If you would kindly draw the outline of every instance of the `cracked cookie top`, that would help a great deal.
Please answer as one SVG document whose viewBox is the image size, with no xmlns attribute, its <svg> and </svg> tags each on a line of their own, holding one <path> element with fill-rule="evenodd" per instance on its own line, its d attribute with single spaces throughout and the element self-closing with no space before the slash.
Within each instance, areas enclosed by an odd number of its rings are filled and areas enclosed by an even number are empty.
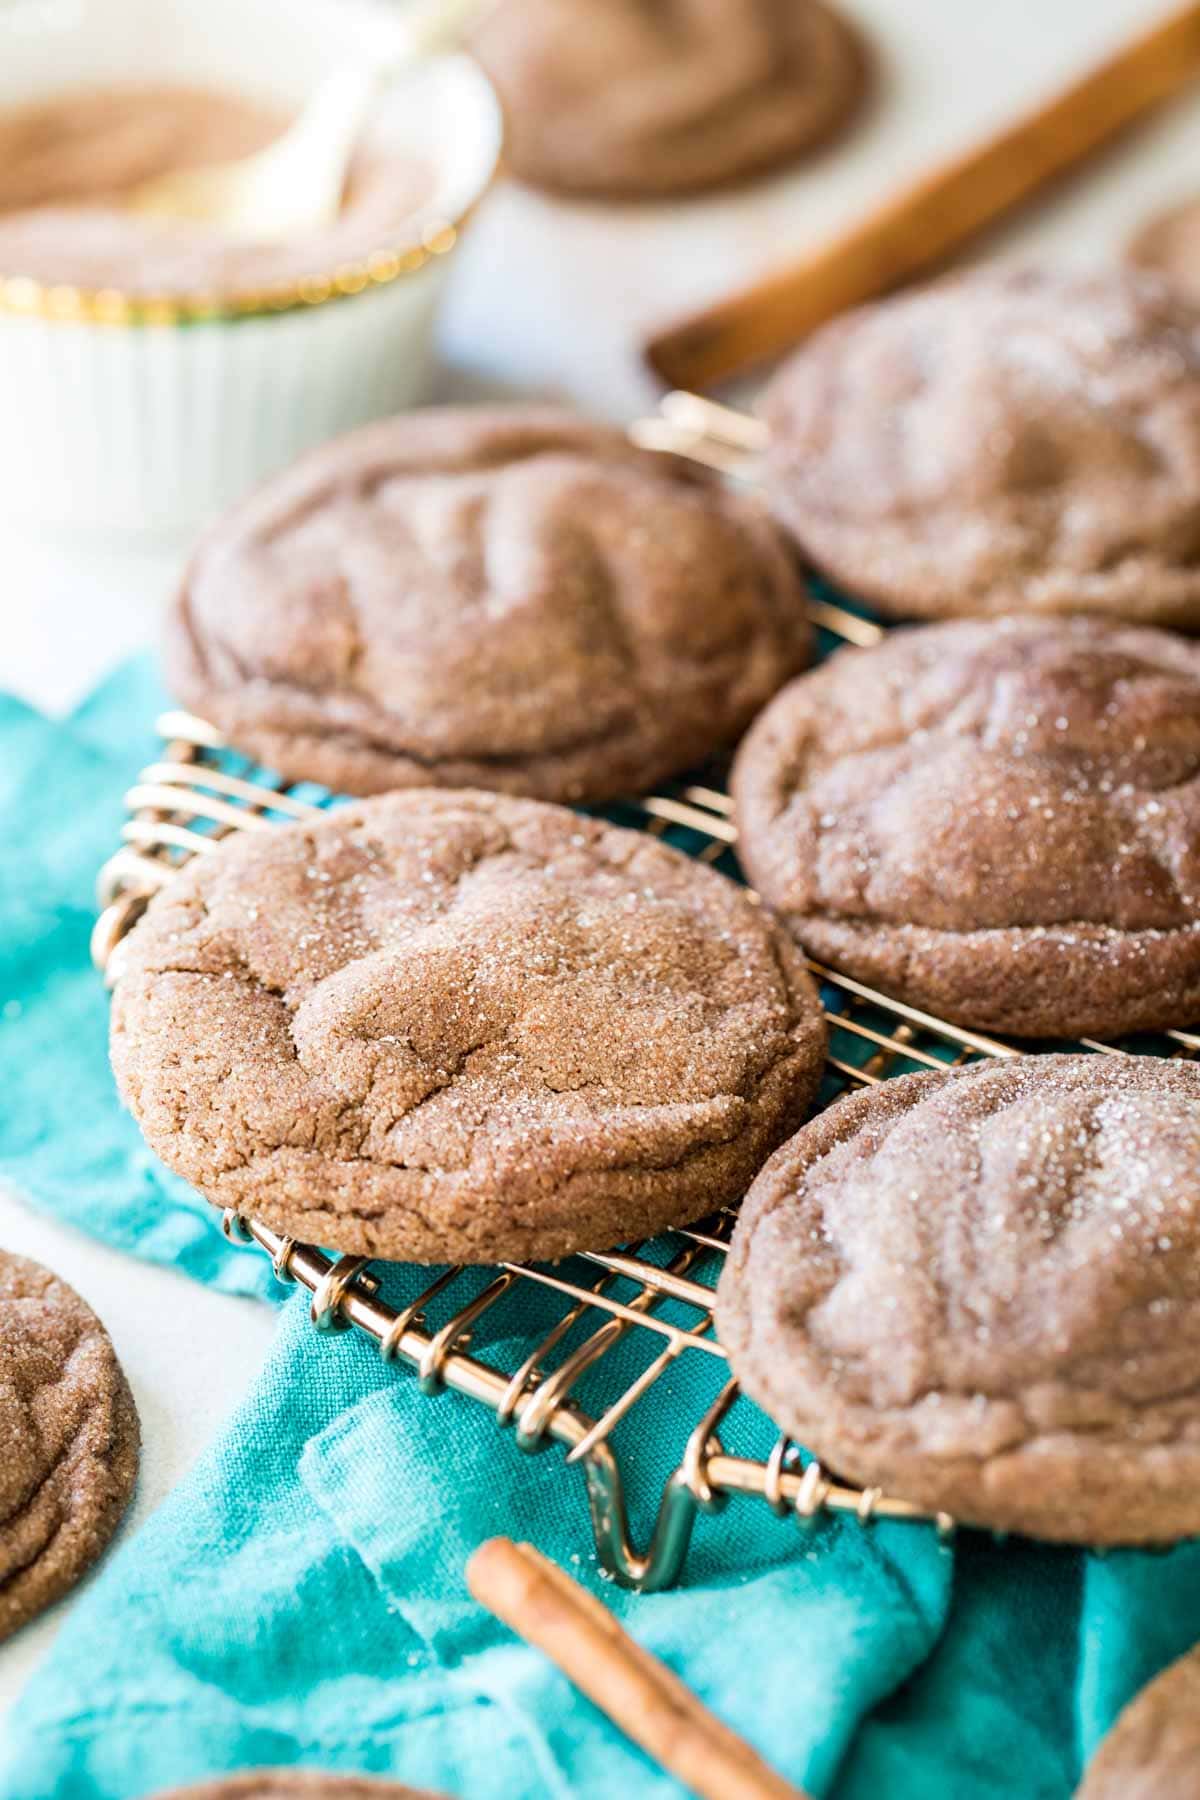
<svg viewBox="0 0 1200 1800">
<path fill-rule="evenodd" d="M 472 48 L 495 85 L 505 110 L 505 158 L 520 178 L 545 188 L 610 197 L 664 196 L 722 185 L 789 159 L 839 130 L 857 110 L 867 84 L 867 59 L 858 33 L 838 12 L 816 0 L 677 0 L 665 7 L 650 0 L 585 0 L 565 9 L 558 0 L 503 0 L 475 31 Z"/>
<path fill-rule="evenodd" d="M 168 681 L 179 700 L 220 727 L 237 747 L 284 775 L 359 796 L 411 785 L 473 785 L 561 800 L 596 800 L 642 790 L 734 740 L 763 702 L 808 660 L 811 635 L 792 553 L 759 501 L 735 496 L 695 466 L 632 446 L 622 433 L 545 408 L 416 412 L 372 426 L 316 451 L 252 496 L 216 527 L 191 563 L 171 616 L 166 651 Z"/>
<path fill-rule="evenodd" d="M 67 1284 L 36 1263 L 0 1249 L 0 1549 L 0 1640 L 69 1591 L 107 1545 L 132 1495 L 138 1466 L 139 1430 L 133 1399 L 106 1331 L 89 1307 Z"/>
<path fill-rule="evenodd" d="M 1162 624 L 1200 628 L 1200 312 L 1158 279 L 1139 271 L 1084 275 L 1017 272 L 971 274 L 858 310 L 820 332 L 787 363 L 766 392 L 762 410 L 772 433 L 764 473 L 773 507 L 814 561 L 842 585 L 899 617 L 1088 611 Z"/>
<path fill-rule="evenodd" d="M 876 648 L 844 651 L 786 688 L 756 721 L 738 754 L 733 780 L 741 859 L 755 885 L 811 952 L 920 1005 L 987 1028 L 1036 1035 L 1074 1035 L 1189 1024 L 1200 1012 L 1200 645 L 1158 630 L 1086 619 L 957 621 L 892 633 Z"/>
<path fill-rule="evenodd" d="M 1200 1531 L 1200 1395 L 1194 1356 L 1200 1332 L 1200 1066 L 1167 1059 L 1079 1055 L 996 1059 L 959 1072 L 898 1077 L 842 1100 L 803 1129 L 770 1160 L 747 1195 L 718 1291 L 717 1326 L 740 1381 L 780 1425 L 837 1473 L 970 1523 L 1058 1540 L 1103 1543 L 1164 1541 Z"/>
<path fill-rule="evenodd" d="M 111 1051 L 121 1090 L 153 1148 L 212 1200 L 336 1249 L 431 1262 L 551 1257 L 612 1244 L 693 1219 L 738 1196 L 769 1152 L 801 1119 L 820 1075 L 825 1033 L 818 996 L 789 938 L 732 882 L 651 838 L 540 803 L 476 792 L 418 790 L 340 808 L 321 821 L 248 833 L 193 861 L 152 903 L 119 952 Z"/>
</svg>

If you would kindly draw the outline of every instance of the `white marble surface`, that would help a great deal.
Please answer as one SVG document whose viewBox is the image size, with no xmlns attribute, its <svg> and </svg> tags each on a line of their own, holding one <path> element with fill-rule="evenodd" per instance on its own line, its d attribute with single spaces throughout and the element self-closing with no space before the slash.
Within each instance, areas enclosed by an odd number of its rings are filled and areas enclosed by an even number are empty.
<svg viewBox="0 0 1200 1800">
<path fill-rule="evenodd" d="M 1004 6 L 966 7 L 953 0 L 846 0 L 882 48 L 881 92 L 869 125 L 810 167 L 744 191 L 669 209 L 567 205 L 508 188 L 494 192 L 461 249 L 443 329 L 443 397 L 556 392 L 615 419 L 631 417 L 654 393 L 638 359 L 638 340 L 652 325 L 729 288 L 849 219 L 899 179 L 1025 104 L 1146 19 L 1145 0 L 1008 0 Z M 77 1286 L 109 1324 L 132 1381 L 143 1419 L 146 1458 L 132 1528 L 178 1480 L 253 1377 L 271 1330 L 267 1308 L 207 1293 L 181 1277 L 137 1264 L 28 1212 L 17 1199 L 0 1191 L 0 1244 L 40 1257 Z M 151 641 L 185 547 L 38 541 L 0 524 L 0 683 L 55 711 L 70 705 L 118 658 Z M 1177 104 L 988 248 L 988 254 L 1105 260 L 1145 212 L 1200 187 L 1200 101 L 1200 95 Z M 61 1608 L 0 1649 L 0 1708 L 11 1701 L 53 1637 Z"/>
</svg>

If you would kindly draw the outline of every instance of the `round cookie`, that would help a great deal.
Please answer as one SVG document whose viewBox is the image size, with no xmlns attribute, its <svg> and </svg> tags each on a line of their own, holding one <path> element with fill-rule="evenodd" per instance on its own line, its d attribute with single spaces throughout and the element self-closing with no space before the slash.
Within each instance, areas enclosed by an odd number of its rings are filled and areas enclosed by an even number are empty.
<svg viewBox="0 0 1200 1800">
<path fill-rule="evenodd" d="M 389 1780 L 295 1768 L 268 1768 L 219 1777 L 183 1788 L 160 1792 L 149 1800 L 445 1800 L 427 1790 L 418 1790 Z"/>
<path fill-rule="evenodd" d="M 1194 1800 L 1200 1783 L 1200 1646 L 1179 1658 L 1149 1684 L 1124 1708 L 1086 1770 L 1084 1780 L 1076 1792 L 1078 1800 Z"/>
<path fill-rule="evenodd" d="M 787 935 L 734 883 L 651 838 L 540 803 L 486 793 L 419 789 L 341 808 L 319 821 L 246 834 L 195 860 L 156 898 L 120 949 L 112 1021 L 112 1058 L 122 1093 L 154 1150 L 209 1197 L 294 1235 L 348 1252 L 428 1262 L 546 1259 L 609 1246 L 694 1219 L 739 1196 L 767 1154 L 803 1117 L 820 1077 L 826 1031 L 816 991 Z"/>
<path fill-rule="evenodd" d="M 107 1333 L 90 1308 L 67 1284 L 34 1262 L 0 1249 L 0 1555 L 0 1639 L 4 1639 L 71 1589 L 106 1547 L 131 1497 L 137 1474 L 140 1434 L 135 1405 Z"/>
<path fill-rule="evenodd" d="M 766 390 L 762 410 L 771 432 L 762 472 L 773 509 L 824 573 L 890 615 L 909 618 L 1084 611 L 1200 629 L 1200 312 L 1153 277 L 1132 271 L 1080 276 L 1021 271 L 977 274 L 912 291 L 852 313 L 819 332 L 785 366 Z"/>
<path fill-rule="evenodd" d="M 995 1059 L 960 1071 L 899 1077 L 843 1098 L 774 1154 L 748 1192 L 719 1286 L 716 1323 L 736 1376 L 775 1421 L 838 1475 L 976 1525 L 1054 1540 L 1102 1544 L 1164 1542 L 1200 1531 L 1200 1406 L 1192 1349 L 1200 1322 L 1200 1065 L 1167 1059 L 1077 1055 Z"/>
<path fill-rule="evenodd" d="M 338 792 L 365 795 L 412 785 L 480 786 L 556 800 L 595 801 L 641 790 L 735 740 L 766 699 L 810 658 L 811 635 L 792 551 L 759 502 L 738 496 L 684 460 L 637 449 L 621 433 L 548 408 L 414 412 L 364 429 L 313 452 L 218 523 L 193 560 L 170 618 L 166 648 L 168 682 L 179 700 L 220 727 L 236 746 L 292 780 L 312 779 Z"/>
<path fill-rule="evenodd" d="M 519 178 L 539 187 L 590 196 L 630 199 L 678 195 L 734 182 L 783 163 L 831 138 L 857 113 L 867 87 L 868 64 L 862 41 L 845 17 L 819 0 L 695 0 L 665 9 L 647 0 L 592 0 L 564 8 L 559 0 L 501 0 L 474 34 L 473 50 L 500 94 L 506 125 L 506 162 Z"/>
<path fill-rule="evenodd" d="M 1135 234 L 1127 249 L 1128 260 L 1137 267 L 1152 271 L 1167 280 L 1173 289 L 1191 303 L 1200 305 L 1200 200 L 1193 199 L 1151 219 Z"/>
<path fill-rule="evenodd" d="M 914 1006 L 980 1029 L 1033 1037 L 1111 1036 L 1134 1030 L 1187 1026 L 1200 1018 L 1200 645 L 1163 631 L 1080 618 L 955 621 L 892 633 L 877 647 L 842 652 L 786 688 L 756 721 L 738 754 L 732 778 L 740 858 L 752 883 L 811 955 Z"/>
</svg>

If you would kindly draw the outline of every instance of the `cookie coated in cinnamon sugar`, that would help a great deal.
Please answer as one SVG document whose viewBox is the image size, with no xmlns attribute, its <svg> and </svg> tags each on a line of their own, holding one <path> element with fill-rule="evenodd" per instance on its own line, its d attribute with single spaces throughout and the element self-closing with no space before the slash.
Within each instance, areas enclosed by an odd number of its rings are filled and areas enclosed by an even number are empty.
<svg viewBox="0 0 1200 1800">
<path fill-rule="evenodd" d="M 35 1262 L 0 1249 L 0 1555 L 0 1640 L 71 1590 L 106 1547 L 129 1503 L 138 1474 L 140 1431 L 134 1401 L 106 1330 L 87 1304 L 66 1283 Z"/>
<path fill-rule="evenodd" d="M 1187 1060 L 1081 1055 L 991 1059 L 964 1070 L 892 1078 L 834 1103 L 774 1155 L 754 1182 L 742 1209 L 717 1294 L 718 1331 L 740 1383 L 780 1426 L 838 1475 L 971 1524 L 1061 1541 L 1097 1544 L 1163 1543 L 1200 1532 L 1200 1395 L 1193 1350 L 1200 1323 L 1200 1066 Z"/>
<path fill-rule="evenodd" d="M 645 0 L 501 0 L 474 33 L 472 48 L 498 91 L 505 112 L 507 164 L 521 180 L 547 189 L 611 199 L 663 197 L 723 186 L 789 161 L 838 134 L 858 113 L 870 82 L 869 55 L 856 27 L 824 0 L 682 0 L 667 7 Z"/>
<path fill-rule="evenodd" d="M 810 954 L 905 1002 L 968 1026 L 1027 1037 L 1087 1037 L 1192 1025 L 1200 1015 L 1200 644 L 1167 632 L 1083 618 L 949 622 L 890 633 L 877 647 L 845 650 L 783 691 L 758 718 L 738 752 L 732 780 L 740 859 L 751 881 Z"/>
<path fill-rule="evenodd" d="M 606 1247 L 695 1219 L 738 1198 L 767 1155 L 803 1118 L 821 1077 L 826 1030 L 818 995 L 788 935 L 734 882 L 653 839 L 552 806 L 489 793 L 414 790 L 343 807 L 320 820 L 232 838 L 190 864 L 156 897 L 117 953 L 111 1046 L 120 1090 L 154 1150 L 210 1199 L 293 1235 L 344 1251 L 432 1263 L 542 1259 Z"/>
<path fill-rule="evenodd" d="M 635 448 L 621 432 L 547 407 L 420 411 L 367 427 L 310 454 L 218 522 L 193 559 L 170 617 L 165 648 L 167 680 L 178 700 L 217 725 L 236 746 L 292 781 L 311 780 L 355 796 L 415 785 L 478 786 L 561 801 L 597 801 L 643 791 L 734 741 L 768 697 L 810 659 L 812 637 L 792 548 L 759 501 L 734 494 L 694 463 Z"/>
<path fill-rule="evenodd" d="M 1200 630 L 1200 309 L 1160 279 L 1137 269 L 1092 274 L 986 270 L 913 290 L 845 315 L 810 338 L 769 384 L 760 408 L 771 433 L 763 474 L 773 509 L 821 571 L 889 616 L 911 618 L 1082 611 Z"/>
</svg>

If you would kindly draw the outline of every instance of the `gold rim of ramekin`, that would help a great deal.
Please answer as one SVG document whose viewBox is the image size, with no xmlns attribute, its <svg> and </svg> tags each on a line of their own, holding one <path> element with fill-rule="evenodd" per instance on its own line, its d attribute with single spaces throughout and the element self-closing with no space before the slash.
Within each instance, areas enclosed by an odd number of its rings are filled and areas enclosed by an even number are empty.
<svg viewBox="0 0 1200 1800">
<path fill-rule="evenodd" d="M 424 268 L 430 260 L 448 254 L 495 179 L 495 164 L 473 202 L 453 221 L 430 221 L 414 242 L 374 249 L 361 258 L 346 260 L 332 269 L 299 277 L 284 283 L 245 289 L 136 294 L 114 287 L 94 288 L 48 283 L 29 276 L 0 273 L 0 316 L 36 318 L 47 321 L 125 326 L 170 326 L 260 318 L 314 308 L 389 285 Z"/>
</svg>

